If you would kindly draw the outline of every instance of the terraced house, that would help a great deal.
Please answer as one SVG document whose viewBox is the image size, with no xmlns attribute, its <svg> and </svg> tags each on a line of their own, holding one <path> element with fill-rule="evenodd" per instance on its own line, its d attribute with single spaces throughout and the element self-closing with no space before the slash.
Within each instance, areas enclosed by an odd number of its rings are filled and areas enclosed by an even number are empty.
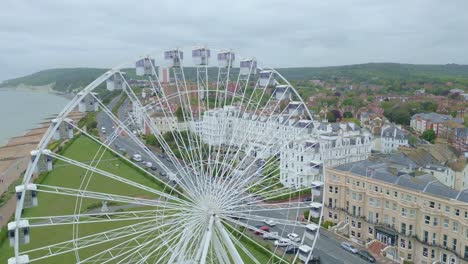
<svg viewBox="0 0 468 264">
<path fill-rule="evenodd" d="M 330 220 L 337 224 L 332 230 L 348 237 L 353 241 L 366 245 L 370 248 L 378 248 L 379 253 L 399 262 L 408 261 L 419 264 L 440 263 L 455 264 L 468 263 L 468 190 L 457 191 L 441 183 L 431 175 L 392 164 L 384 159 L 370 159 L 342 165 L 326 170 L 326 194 L 324 216 L 324 220 Z"/>
</svg>

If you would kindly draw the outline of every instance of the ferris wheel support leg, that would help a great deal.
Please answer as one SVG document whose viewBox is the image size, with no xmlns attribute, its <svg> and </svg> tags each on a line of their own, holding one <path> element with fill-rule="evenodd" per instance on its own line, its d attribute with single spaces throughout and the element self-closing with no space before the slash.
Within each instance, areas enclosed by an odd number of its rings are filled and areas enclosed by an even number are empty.
<svg viewBox="0 0 468 264">
<path fill-rule="evenodd" d="M 216 226 L 219 230 L 223 239 L 224 239 L 225 243 L 230 254 L 235 264 L 244 264 L 244 263 L 229 235 L 225 228 L 221 223 L 218 217 L 216 217 L 215 222 Z"/>
<path fill-rule="evenodd" d="M 213 224 L 215 216 L 212 215 L 210 218 L 208 226 L 204 237 L 203 244 L 203 250 L 201 253 L 201 257 L 200 264 L 205 264 L 211 239 L 212 239 Z M 200 251 L 197 254 L 197 262 L 199 258 L 200 259 L 199 255 Z"/>
</svg>

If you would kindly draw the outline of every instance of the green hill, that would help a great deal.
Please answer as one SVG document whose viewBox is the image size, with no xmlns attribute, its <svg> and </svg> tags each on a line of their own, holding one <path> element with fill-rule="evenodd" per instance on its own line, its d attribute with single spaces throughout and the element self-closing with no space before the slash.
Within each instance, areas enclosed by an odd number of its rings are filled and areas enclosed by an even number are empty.
<svg viewBox="0 0 468 264">
<path fill-rule="evenodd" d="M 396 80 L 408 83 L 413 82 L 431 82 L 442 83 L 450 81 L 468 85 L 468 65 L 458 65 L 454 64 L 440 65 L 422 65 L 387 63 L 367 63 L 367 64 L 327 67 L 282 68 L 276 69 L 287 79 L 293 81 L 316 79 L 328 80 L 349 79 L 355 82 L 369 82 L 387 80 L 391 81 Z M 58 91 L 69 91 L 86 86 L 100 75 L 105 72 L 105 69 L 93 68 L 64 68 L 62 69 L 51 69 L 42 71 L 26 76 L 5 81 L 0 83 L 0 87 L 13 86 L 17 86 L 21 84 L 36 86 L 41 85 L 54 84 L 54 89 Z M 185 67 L 185 75 L 187 79 L 195 79 L 197 74 L 194 67 Z M 128 78 L 136 78 L 134 69 L 126 69 Z M 216 80 L 216 71 L 210 71 L 210 80 Z M 233 69 L 233 74 L 237 75 L 239 69 Z"/>
</svg>

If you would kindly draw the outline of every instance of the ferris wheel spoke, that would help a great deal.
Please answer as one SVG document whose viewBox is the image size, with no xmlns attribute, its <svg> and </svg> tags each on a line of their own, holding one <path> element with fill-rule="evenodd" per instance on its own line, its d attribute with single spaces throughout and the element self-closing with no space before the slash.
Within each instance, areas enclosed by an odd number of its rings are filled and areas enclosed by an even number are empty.
<svg viewBox="0 0 468 264">
<path fill-rule="evenodd" d="M 159 207 L 173 209 L 177 209 L 190 210 L 191 207 L 178 203 L 172 203 L 168 201 L 155 200 L 133 197 L 113 194 L 97 192 L 68 188 L 38 184 L 37 187 L 37 191 L 41 192 L 74 197 L 108 201 L 129 204 L 143 205 Z"/>
<path fill-rule="evenodd" d="M 32 255 L 35 257 L 29 261 L 31 262 L 71 252 L 75 250 L 86 248 L 113 241 L 127 237 L 150 230 L 157 229 L 160 227 L 153 225 L 154 220 L 150 220 L 144 222 L 114 229 L 103 232 L 66 241 L 55 244 L 37 248 L 24 251 L 20 253 Z"/>
<path fill-rule="evenodd" d="M 49 216 L 35 217 L 27 217 L 21 219 L 29 221 L 29 227 L 36 227 L 55 226 L 59 225 L 80 224 L 84 224 L 104 222 L 125 221 L 133 220 L 150 219 L 155 219 L 155 217 L 161 217 L 156 214 L 162 211 L 172 211 L 176 212 L 176 209 L 160 209 L 156 210 L 132 211 L 115 212 L 93 213 L 86 214 L 66 215 Z"/>
<path fill-rule="evenodd" d="M 289 262 L 282 257 L 276 254 L 262 245 L 260 244 L 249 236 L 244 233 L 244 232 L 240 231 L 234 226 L 228 223 L 228 221 L 223 221 L 223 225 L 224 224 L 231 228 L 230 229 L 234 231 L 245 239 L 254 244 L 259 248 L 261 248 L 267 252 L 271 252 L 272 255 L 270 259 L 275 259 L 279 261 L 280 263 L 284 263 L 289 264 Z M 247 225 L 239 221 L 233 221 L 229 220 L 229 222 L 234 222 L 234 223 L 242 226 L 248 228 L 253 228 L 251 229 L 262 233 L 266 233 L 262 230 L 255 230 L 255 228 Z M 272 235 L 273 236 L 279 239 L 283 237 Z M 294 242 L 291 244 L 295 244 Z"/>
<path fill-rule="evenodd" d="M 79 167 L 98 174 L 116 181 L 121 182 L 133 187 L 150 192 L 164 198 L 182 203 L 187 205 L 187 202 L 183 200 L 164 192 L 159 191 L 155 189 L 142 184 L 140 184 L 122 177 L 118 176 L 114 174 L 97 168 L 83 163 L 67 157 L 60 155 L 50 151 L 46 154 L 52 157 L 65 162 L 72 165 Z"/>
<path fill-rule="evenodd" d="M 232 231 L 230 232 L 229 233 L 229 237 L 230 235 L 232 241 L 234 241 L 234 242 L 244 253 L 246 255 L 250 258 L 248 259 L 252 261 L 256 264 L 261 264 L 261 263 L 238 239 L 233 235 Z"/>
<path fill-rule="evenodd" d="M 163 184 L 164 186 L 164 190 L 162 191 L 166 191 L 166 188 L 179 195 L 186 198 L 186 194 L 178 190 L 165 181 L 164 181 L 160 179 L 143 168 L 139 165 L 133 162 L 129 159 L 109 146 L 110 145 L 106 145 L 85 131 L 74 124 L 70 123 L 71 125 L 81 133 L 85 135 L 92 140 L 100 145 L 105 147 L 108 151 L 112 152 L 112 154 L 116 155 L 127 162 L 131 163 L 134 166 L 141 170 L 140 171 L 144 173 L 153 179 L 154 179 L 159 183 Z M 162 165 L 161 168 L 165 168 Z"/>
</svg>

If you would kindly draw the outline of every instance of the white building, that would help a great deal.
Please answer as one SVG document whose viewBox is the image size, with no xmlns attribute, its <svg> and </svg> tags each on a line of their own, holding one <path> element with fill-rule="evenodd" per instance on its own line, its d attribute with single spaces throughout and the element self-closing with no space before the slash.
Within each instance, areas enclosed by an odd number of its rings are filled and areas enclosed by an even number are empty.
<svg viewBox="0 0 468 264">
<path fill-rule="evenodd" d="M 379 139 L 378 137 L 374 139 L 373 149 L 380 152 L 385 153 L 390 153 L 397 150 L 401 146 L 408 146 L 408 133 L 402 130 L 401 127 L 392 125 L 390 126 L 383 126 L 381 130 L 381 134 Z"/>
</svg>

